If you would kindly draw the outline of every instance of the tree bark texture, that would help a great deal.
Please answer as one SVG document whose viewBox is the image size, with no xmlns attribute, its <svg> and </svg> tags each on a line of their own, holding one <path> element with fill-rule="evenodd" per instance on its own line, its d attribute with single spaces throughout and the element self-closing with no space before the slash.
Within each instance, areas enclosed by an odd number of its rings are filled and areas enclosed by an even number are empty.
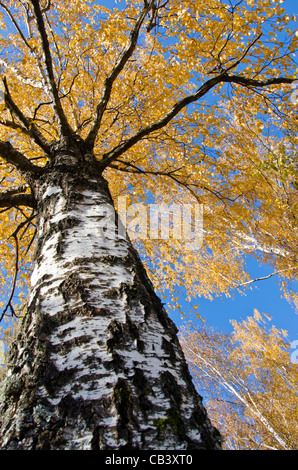
<svg viewBox="0 0 298 470">
<path fill-rule="evenodd" d="M 129 239 L 103 227 L 103 221 L 107 220 L 106 208 L 113 206 L 107 183 L 98 170 L 98 165 L 92 155 L 85 155 L 81 163 L 72 152 L 61 151 L 32 185 L 38 211 L 38 237 L 27 312 L 18 338 L 11 346 L 9 354 L 9 372 L 2 384 L 0 412 L 0 449 L 36 450 L 173 449 L 220 449 L 218 433 L 212 426 L 193 385 L 183 353 L 177 338 L 177 330 L 156 294 L 141 262 Z"/>
</svg>

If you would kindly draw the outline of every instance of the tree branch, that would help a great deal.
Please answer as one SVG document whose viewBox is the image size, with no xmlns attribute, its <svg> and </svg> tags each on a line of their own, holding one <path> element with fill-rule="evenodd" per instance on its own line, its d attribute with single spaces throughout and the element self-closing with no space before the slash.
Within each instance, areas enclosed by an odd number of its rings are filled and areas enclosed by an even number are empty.
<svg viewBox="0 0 298 470">
<path fill-rule="evenodd" d="M 263 88 L 271 85 L 288 84 L 292 84 L 295 79 L 288 78 L 284 77 L 274 77 L 262 80 L 252 79 L 240 76 L 234 75 L 231 76 L 227 75 L 225 81 L 224 79 L 225 82 L 238 84 L 247 87 L 259 87 Z"/>
<path fill-rule="evenodd" d="M 13 147 L 10 142 L 6 141 L 0 141 L 0 155 L 7 163 L 11 164 L 18 170 L 23 174 L 30 174 L 30 176 L 36 178 L 42 173 L 43 169 L 34 164 L 29 160 L 20 152 Z"/>
<path fill-rule="evenodd" d="M 17 79 L 24 83 L 28 84 L 36 88 L 43 88 L 47 91 L 48 87 L 46 83 L 45 75 L 37 53 L 36 52 L 35 47 L 31 46 L 22 31 L 15 19 L 13 15 L 7 7 L 6 7 L 1 0 L 0 5 L 6 12 L 10 18 L 18 33 L 20 37 L 26 46 L 29 50 L 31 55 L 35 58 L 39 72 L 42 80 L 37 80 L 31 79 L 23 74 L 18 68 L 8 63 L 2 59 L 1 60 L 2 65 L 6 68 L 9 68 L 16 75 Z M 28 3 L 21 1 L 25 9 L 27 18 L 27 25 L 30 39 L 33 37 L 32 31 L 30 26 L 30 22 L 33 18 L 29 14 L 29 4 Z"/>
<path fill-rule="evenodd" d="M 128 45 L 123 52 L 120 58 L 109 75 L 105 80 L 103 93 L 100 101 L 96 109 L 96 113 L 93 125 L 85 141 L 89 149 L 93 149 L 97 134 L 100 127 L 101 121 L 111 95 L 112 87 L 119 74 L 120 74 L 127 62 L 132 55 L 136 47 L 141 27 L 147 14 L 154 7 L 154 0 L 149 1 L 151 2 L 144 2 L 144 6 L 137 19 L 131 31 Z"/>
<path fill-rule="evenodd" d="M 9 91 L 7 83 L 5 77 L 3 81 L 5 88 L 5 104 L 11 111 L 20 120 L 36 143 L 38 145 L 48 154 L 50 153 L 50 149 L 49 145 L 47 141 L 38 129 L 34 124 L 31 119 L 25 116 L 15 103 L 12 98 Z"/>
<path fill-rule="evenodd" d="M 23 193 L 27 192 L 25 191 L 30 187 L 26 184 L 24 184 L 14 187 L 12 187 L 4 191 L 2 191 L 1 195 L 9 196 L 12 195 Z"/>
<path fill-rule="evenodd" d="M 243 381 L 239 381 L 236 376 L 232 375 L 231 377 L 227 376 L 224 369 L 222 370 L 216 365 L 214 366 L 212 362 L 205 359 L 203 357 L 198 351 L 194 351 L 192 347 L 188 347 L 188 350 L 192 353 L 196 366 L 197 366 L 202 370 L 210 371 L 211 373 L 210 377 L 221 385 L 225 389 L 236 397 L 246 408 L 250 410 L 253 415 L 264 425 L 270 434 L 272 434 L 275 439 L 285 450 L 289 450 L 289 449 L 286 443 L 278 434 L 264 415 L 258 408 L 251 396 L 248 389 L 245 385 Z M 240 389 L 236 388 L 238 382 Z M 194 359 L 198 357 L 197 361 Z M 199 364 L 201 360 L 202 365 Z"/>
<path fill-rule="evenodd" d="M 20 223 L 14 232 L 13 232 L 9 238 L 13 237 L 13 238 L 15 242 L 15 269 L 12 288 L 10 296 L 5 308 L 0 317 L 0 322 L 1 322 L 7 311 L 9 307 L 13 316 L 16 316 L 15 311 L 12 304 L 13 297 L 15 292 L 16 284 L 19 268 L 19 248 L 18 233 L 22 228 L 26 226 L 28 227 L 32 220 L 34 219 L 35 215 L 33 214 L 28 218 L 26 218 L 26 220 Z"/>
<path fill-rule="evenodd" d="M 72 130 L 69 124 L 61 104 L 57 87 L 54 75 L 53 66 L 49 43 L 46 31 L 45 25 L 42 14 L 43 12 L 40 7 L 39 0 L 30 0 L 33 6 L 34 14 L 42 45 L 45 65 L 46 70 L 49 89 L 53 100 L 53 105 L 56 116 L 60 125 L 60 129 L 63 136 L 68 137 L 72 135 Z M 50 5 L 50 2 L 48 2 L 48 9 Z"/>
<path fill-rule="evenodd" d="M 286 271 L 297 269 L 297 266 L 293 267 L 291 267 L 280 270 L 275 271 L 266 276 L 261 277 L 252 279 L 246 282 L 235 285 L 235 288 L 243 287 L 248 285 L 259 281 L 266 280 L 274 276 L 282 273 Z"/>
<path fill-rule="evenodd" d="M 241 57 L 225 69 L 224 68 L 220 61 L 221 60 L 218 60 L 218 64 L 215 68 L 208 72 L 208 74 L 210 74 L 218 72 L 218 71 L 227 73 L 231 70 L 237 67 L 248 54 L 250 50 L 256 43 L 260 38 L 262 35 L 261 33 L 256 36 L 246 48 Z M 219 57 L 222 52 L 225 46 L 224 45 L 219 54 Z M 226 44 L 228 43 L 228 39 L 227 37 Z"/>
<path fill-rule="evenodd" d="M 4 9 L 7 14 L 18 32 L 19 35 L 23 41 L 30 50 L 32 50 L 32 49 L 25 37 L 14 16 L 6 5 L 5 5 L 3 1 L 0 1 L 0 6 Z"/>
<path fill-rule="evenodd" d="M 108 166 L 116 170 L 125 172 L 130 173 L 147 175 L 162 176 L 168 177 L 175 181 L 178 185 L 186 189 L 200 204 L 201 202 L 199 196 L 192 190 L 188 184 L 182 181 L 174 174 L 182 168 L 178 168 L 173 170 L 165 171 L 144 170 L 129 162 L 121 161 L 123 160 L 118 159 L 119 163 L 125 164 L 127 167 L 121 167 L 118 166 L 112 163 Z M 131 169 L 126 168 L 131 167 Z"/>
<path fill-rule="evenodd" d="M 224 74 L 221 74 L 207 81 L 193 94 L 189 95 L 177 102 L 165 116 L 159 120 L 142 129 L 133 136 L 122 143 L 110 151 L 103 155 L 101 163 L 102 170 L 103 169 L 138 142 L 153 132 L 164 127 L 184 108 L 191 103 L 196 101 L 206 94 L 209 90 L 219 83 L 224 81 Z"/>
<path fill-rule="evenodd" d="M 20 131 L 26 135 L 30 137 L 32 137 L 31 136 L 30 132 L 26 128 L 12 120 L 7 120 L 9 119 L 1 120 L 0 118 L 0 125 L 16 130 Z"/>
<path fill-rule="evenodd" d="M 26 76 L 23 73 L 18 67 L 12 64 L 10 64 L 5 60 L 1 58 L 0 59 L 0 65 L 1 65 L 5 68 L 11 70 L 19 81 L 24 84 L 29 85 L 33 87 L 38 89 L 42 89 L 44 85 L 43 85 L 42 81 L 39 81 Z"/>
</svg>

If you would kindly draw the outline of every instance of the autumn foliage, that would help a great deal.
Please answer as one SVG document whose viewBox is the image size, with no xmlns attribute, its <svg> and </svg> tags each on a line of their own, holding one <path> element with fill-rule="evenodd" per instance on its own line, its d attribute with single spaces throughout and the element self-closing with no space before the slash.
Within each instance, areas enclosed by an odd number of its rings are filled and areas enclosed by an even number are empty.
<svg viewBox="0 0 298 470">
<path fill-rule="evenodd" d="M 11 142 L 32 164 L 42 167 L 47 163 L 47 144 L 58 138 L 64 125 L 94 146 L 95 155 L 102 159 L 113 196 L 128 195 L 130 202 L 154 200 L 158 203 L 170 204 L 174 200 L 202 204 L 204 208 L 204 246 L 196 252 L 185 251 L 184 241 L 172 239 L 160 242 L 147 237 L 140 245 L 146 255 L 153 279 L 160 292 L 169 288 L 176 292 L 184 285 L 189 296 L 227 294 L 250 280 L 242 255 L 255 254 L 273 266 L 273 271 L 279 272 L 286 295 L 294 295 L 287 287 L 287 279 L 294 279 L 297 262 L 297 192 L 295 185 L 297 174 L 295 148 L 297 139 L 296 108 L 290 99 L 295 69 L 293 54 L 297 46 L 297 37 L 290 27 L 291 17 L 285 13 L 280 2 L 270 1 L 225 3 L 217 1 L 153 2 L 129 1 L 125 8 L 110 10 L 92 1 L 57 1 L 39 2 L 49 45 L 47 50 L 32 8 L 36 2 L 10 0 L 0 3 L 2 35 L 0 64 L 5 81 L 6 103 L 0 118 L 0 139 Z M 35 232 L 34 208 L 24 206 L 30 189 L 11 161 L 5 157 L 1 165 L 1 211 L 2 308 L 7 305 L 15 276 L 16 242 L 18 246 L 18 282 L 27 284 Z"/>
<path fill-rule="evenodd" d="M 148 236 L 134 242 L 143 258 L 155 287 L 161 295 L 172 294 L 172 308 L 180 308 L 177 304 L 182 286 L 188 298 L 231 295 L 235 289 L 244 289 L 253 282 L 246 268 L 246 256 L 251 255 L 272 266 L 272 275 L 278 275 L 283 295 L 297 304 L 297 295 L 290 284 L 297 277 L 297 104 L 292 98 L 296 69 L 295 55 L 298 39 L 292 26 L 293 18 L 285 13 L 280 0 L 243 1 L 193 0 L 130 0 L 114 9 L 104 7 L 94 0 L 0 0 L 0 62 L 1 80 L 0 147 L 1 287 L 1 317 L 16 314 L 15 304 L 26 300 L 36 241 L 37 206 L 32 181 L 46 172 L 63 142 L 82 150 L 83 158 L 95 155 L 100 170 L 107 181 L 116 207 L 118 196 L 127 196 L 127 204 L 153 202 L 167 206 L 176 203 L 202 204 L 203 210 L 203 244 L 199 250 L 189 250 L 184 238 L 153 239 Z M 250 435 L 252 445 L 283 448 L 293 448 L 292 402 L 296 396 L 291 387 L 296 373 L 285 364 L 279 333 L 273 330 L 266 337 L 258 317 L 242 325 L 235 325 L 235 338 L 242 346 L 232 352 L 229 341 L 223 344 L 229 354 L 220 360 L 227 360 L 237 372 L 237 380 L 245 383 L 253 378 L 254 389 L 244 390 L 236 406 L 247 419 L 244 426 L 249 428 L 251 419 L 261 422 L 257 439 L 254 430 Z M 281 416 L 272 424 L 263 405 L 269 400 Z M 239 425 L 237 446 L 242 446 L 240 423 Z M 230 419 L 238 415 L 229 407 Z M 245 328 L 253 334 L 248 342 Z M 285 389 L 284 378 L 291 385 Z"/>
<path fill-rule="evenodd" d="M 181 342 L 192 371 L 194 379 L 200 391 L 207 399 L 206 405 L 210 416 L 224 437 L 224 448 L 232 450 L 269 450 L 293 450 L 297 448 L 298 423 L 297 408 L 298 399 L 297 394 L 298 370 L 296 365 L 290 361 L 290 346 L 287 340 L 287 334 L 270 324 L 270 317 L 255 310 L 253 317 L 249 317 L 243 322 L 233 322 L 233 330 L 231 335 L 221 333 L 210 328 L 184 329 L 181 335 Z"/>
</svg>

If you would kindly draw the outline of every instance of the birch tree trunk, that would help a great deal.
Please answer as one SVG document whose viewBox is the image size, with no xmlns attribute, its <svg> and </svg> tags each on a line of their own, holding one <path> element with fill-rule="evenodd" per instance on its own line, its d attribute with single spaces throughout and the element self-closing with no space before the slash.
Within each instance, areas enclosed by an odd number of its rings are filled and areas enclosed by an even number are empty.
<svg viewBox="0 0 298 470">
<path fill-rule="evenodd" d="M 127 237 L 118 235 L 111 196 L 93 155 L 87 154 L 79 157 L 68 149 L 60 147 L 46 170 L 32 184 L 38 212 L 38 238 L 27 313 L 17 340 L 9 351 L 9 374 L 2 384 L 0 415 L 0 449 L 36 450 L 75 449 L 80 450 L 123 449 L 219 449 L 218 432 L 212 427 L 193 384 L 177 336 L 177 329 L 166 313 L 149 280 L 138 256 Z M 108 229 L 104 228 L 110 211 Z"/>
</svg>

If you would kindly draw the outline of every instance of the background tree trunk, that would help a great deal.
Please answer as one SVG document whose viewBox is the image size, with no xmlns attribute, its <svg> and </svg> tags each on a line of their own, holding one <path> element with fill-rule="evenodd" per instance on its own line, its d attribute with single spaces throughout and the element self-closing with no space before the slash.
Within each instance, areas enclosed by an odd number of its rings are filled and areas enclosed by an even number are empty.
<svg viewBox="0 0 298 470">
<path fill-rule="evenodd" d="M 218 433 L 212 426 L 194 388 L 177 336 L 177 329 L 166 313 L 150 282 L 136 252 L 128 238 L 116 236 L 112 210 L 108 229 L 100 228 L 107 222 L 107 208 L 113 206 L 106 181 L 100 175 L 96 161 L 92 155 L 85 155 L 80 162 L 74 153 L 60 150 L 48 168 L 33 185 L 39 215 L 37 247 L 27 312 L 19 336 L 9 351 L 9 374 L 2 384 L 0 415 L 0 445 L 1 449 L 132 449 L 220 449 Z"/>
</svg>

